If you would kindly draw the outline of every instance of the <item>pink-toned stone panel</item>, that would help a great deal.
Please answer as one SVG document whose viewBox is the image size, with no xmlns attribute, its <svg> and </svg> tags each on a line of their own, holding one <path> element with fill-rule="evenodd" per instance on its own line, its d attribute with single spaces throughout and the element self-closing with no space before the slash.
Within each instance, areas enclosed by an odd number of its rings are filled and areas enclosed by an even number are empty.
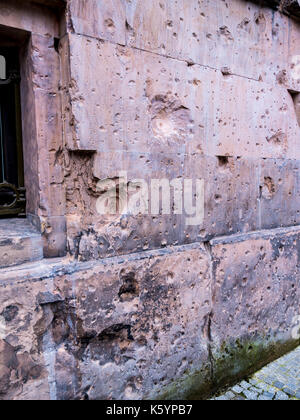
<svg viewBox="0 0 300 420">
<path fill-rule="evenodd" d="M 69 2 L 69 24 L 76 33 L 107 40 L 116 43 L 124 45 L 126 37 L 125 30 L 126 26 L 125 23 L 125 9 L 123 0 L 73 0 Z"/>
<path fill-rule="evenodd" d="M 299 315 L 300 301 L 299 288 L 300 284 L 299 267 L 299 227 L 291 229 L 259 232 L 248 235 L 242 235 L 212 240 L 211 245 L 214 278 L 213 291 L 213 313 L 211 325 L 212 350 L 213 358 L 216 362 L 214 366 L 215 377 L 218 384 L 235 379 L 242 369 L 256 369 L 276 357 L 281 345 L 284 352 L 298 344 L 298 340 L 293 335 L 293 328 Z"/>
<path fill-rule="evenodd" d="M 59 36 L 59 25 L 57 15 L 52 9 L 47 9 L 41 5 L 31 3 L 29 6 L 27 1 L 19 0 L 0 0 L 0 25 L 23 30 L 33 33 L 43 35 Z"/>
<path fill-rule="evenodd" d="M 299 158 L 300 152 L 298 141 L 300 130 L 294 110 L 293 98 L 283 86 L 272 86 L 265 83 L 234 76 L 224 75 L 219 71 L 195 65 L 190 67 L 185 63 L 144 52 L 118 46 L 92 39 L 71 35 L 70 39 L 71 69 L 71 86 L 68 92 L 71 98 L 72 110 L 69 120 L 73 128 L 72 136 L 68 137 L 68 147 L 72 149 L 101 151 L 116 150 L 150 152 L 194 153 L 209 155 L 243 156 L 244 157 Z M 101 78 L 95 78 L 94 68 L 101 68 Z M 83 62 L 93 62 L 95 66 L 82 66 Z"/>
<path fill-rule="evenodd" d="M 210 386 L 210 365 L 207 342 L 207 318 L 211 310 L 210 299 L 210 267 L 208 255 L 203 247 L 194 246 L 150 254 L 134 255 L 126 259 L 107 260 L 80 268 L 65 261 L 53 263 L 41 263 L 23 268 L 17 277 L 13 271 L 0 272 L 1 280 L 0 316 L 1 328 L 0 345 L 3 349 L 0 358 L 0 399 L 117 399 L 182 398 L 195 390 L 208 391 Z"/>
<path fill-rule="evenodd" d="M 293 72 L 294 60 L 300 53 L 299 40 L 299 25 L 285 16 L 268 8 L 262 8 L 250 2 L 234 0 L 229 3 L 223 1 L 207 0 L 184 0 L 180 2 L 154 0 L 149 7 L 145 7 L 142 1 L 126 2 L 126 14 L 128 23 L 127 40 L 129 45 L 159 54 L 219 69 L 227 69 L 232 73 L 241 76 L 273 83 L 281 82 L 290 88 L 299 89 L 300 83 L 300 73 L 296 76 Z"/>
</svg>

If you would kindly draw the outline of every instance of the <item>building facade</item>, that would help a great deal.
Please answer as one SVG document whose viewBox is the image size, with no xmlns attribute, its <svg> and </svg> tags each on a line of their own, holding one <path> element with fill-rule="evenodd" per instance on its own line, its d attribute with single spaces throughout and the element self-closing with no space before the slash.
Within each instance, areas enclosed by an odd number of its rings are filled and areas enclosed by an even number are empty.
<svg viewBox="0 0 300 420">
<path fill-rule="evenodd" d="M 204 398 L 217 388 L 244 376 L 299 344 L 300 306 L 300 1 L 150 0 L 0 0 L 0 109 L 1 113 L 0 238 L 0 399 L 163 399 Z"/>
</svg>

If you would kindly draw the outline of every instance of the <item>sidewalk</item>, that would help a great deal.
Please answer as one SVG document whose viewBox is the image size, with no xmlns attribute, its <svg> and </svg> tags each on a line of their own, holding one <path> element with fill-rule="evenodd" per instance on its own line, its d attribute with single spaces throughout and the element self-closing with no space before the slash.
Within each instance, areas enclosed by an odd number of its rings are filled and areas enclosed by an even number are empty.
<svg viewBox="0 0 300 420">
<path fill-rule="evenodd" d="M 248 381 L 243 381 L 230 389 L 223 395 L 212 399 L 214 400 L 300 400 L 300 346 L 296 350 L 288 354 L 267 366 L 258 372 Z"/>
</svg>

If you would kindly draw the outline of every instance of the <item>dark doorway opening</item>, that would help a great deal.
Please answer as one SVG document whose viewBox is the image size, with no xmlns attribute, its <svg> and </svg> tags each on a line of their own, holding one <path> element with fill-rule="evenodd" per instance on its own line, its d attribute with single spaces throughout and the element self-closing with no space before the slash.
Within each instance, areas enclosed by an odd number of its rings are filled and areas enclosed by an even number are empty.
<svg viewBox="0 0 300 420">
<path fill-rule="evenodd" d="M 26 204 L 24 182 L 24 170 L 23 157 L 21 112 L 20 97 L 20 77 L 19 52 L 17 48 L 4 48 L 0 47 L 0 217 L 19 216 L 25 216 Z"/>
</svg>

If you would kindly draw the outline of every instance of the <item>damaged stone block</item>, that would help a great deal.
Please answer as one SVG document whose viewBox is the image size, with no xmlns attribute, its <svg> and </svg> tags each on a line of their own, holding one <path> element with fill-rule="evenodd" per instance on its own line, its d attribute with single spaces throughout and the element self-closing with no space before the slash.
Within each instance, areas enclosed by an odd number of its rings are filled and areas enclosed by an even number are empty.
<svg viewBox="0 0 300 420">
<path fill-rule="evenodd" d="M 212 291 L 213 307 L 214 308 L 211 323 L 212 351 L 214 379 L 216 385 L 225 385 L 239 378 L 242 371 L 250 373 L 292 349 L 300 343 L 293 336 L 294 321 L 299 314 L 300 300 L 299 288 L 300 284 L 299 267 L 299 227 L 270 231 L 263 231 L 255 233 L 215 239 L 210 242 L 213 262 L 213 271 L 214 279 Z"/>
<path fill-rule="evenodd" d="M 262 80 L 274 83 L 277 75 L 281 70 L 286 70 L 286 79 L 284 83 L 289 87 L 299 85 L 300 81 L 299 76 L 295 79 L 291 68 L 294 57 L 300 54 L 298 39 L 299 35 L 299 25 L 286 17 L 267 8 L 262 8 L 251 2 L 232 0 L 229 4 L 208 0 L 184 0 L 177 4 L 169 0 L 164 2 L 154 0 L 151 8 L 144 7 L 143 1 L 126 2 L 127 30 L 128 45 L 143 50 L 185 61 L 191 64 L 198 64 L 211 67 L 220 70 L 224 67 L 229 68 L 232 74 L 257 80 Z M 286 45 L 287 37 L 291 42 L 288 49 Z"/>
<path fill-rule="evenodd" d="M 30 223 L 24 220 L 8 220 L 2 219 L 0 222 L 0 268 L 19 265 L 28 262 L 40 260 L 43 258 L 43 246 L 41 234 L 36 229 L 32 227 Z"/>
<path fill-rule="evenodd" d="M 109 184 L 112 188 L 109 201 L 114 200 L 117 206 L 113 212 L 108 205 L 103 207 L 105 214 L 98 212 L 98 205 L 104 202 L 106 195 L 101 189 L 88 192 L 83 181 L 78 183 L 77 187 L 70 187 L 67 203 L 68 210 L 67 225 L 70 252 L 81 260 L 97 259 L 110 255 L 118 255 L 175 245 L 185 244 L 205 240 L 216 235 L 224 235 L 228 232 L 232 233 L 252 231 L 258 228 L 259 166 L 255 161 L 246 159 L 205 157 L 197 154 L 193 156 L 161 154 L 112 153 L 98 153 L 95 158 L 92 170 L 95 178 L 99 180 L 99 184 L 104 186 Z M 186 180 L 190 180 L 195 192 L 199 181 L 204 182 L 203 211 L 204 219 L 192 225 L 189 220 L 192 216 L 196 217 L 196 207 L 189 214 L 188 202 L 189 196 L 195 206 L 199 204 L 200 198 L 196 201 L 192 192 L 188 196 Z M 170 201 L 166 210 L 160 195 L 158 200 L 159 212 L 153 207 L 153 180 L 161 180 L 162 196 L 170 196 Z M 178 196 L 182 203 L 180 208 L 175 207 Z M 139 206 L 138 201 L 142 197 L 143 206 Z M 122 173 L 126 174 L 126 180 L 122 178 Z"/>
<path fill-rule="evenodd" d="M 125 11 L 124 2 L 121 0 L 72 0 L 69 4 L 68 16 L 69 22 L 69 27 L 71 31 L 76 33 L 110 41 L 123 45 L 125 45 Z"/>
<path fill-rule="evenodd" d="M 0 376 L 4 385 L 0 390 L 0 399 L 17 399 L 23 386 L 22 397 L 27 398 L 43 397 L 47 399 L 112 399 L 183 398 L 193 391 L 210 392 L 210 363 L 208 351 L 207 322 L 211 310 L 210 297 L 210 264 L 207 252 L 201 244 L 150 253 L 136 254 L 123 259 L 109 259 L 83 266 L 68 265 L 61 261 L 61 274 L 55 274 L 54 265 L 52 271 L 40 265 L 32 279 L 32 269 L 23 267 L 16 276 L 14 272 L 1 273 L 0 315 L 1 341 L 6 350 L 0 353 L 12 362 L 0 362 Z M 22 367 L 23 374 L 17 379 L 16 374 Z M 13 302 L 17 310 L 8 309 Z"/>
</svg>

